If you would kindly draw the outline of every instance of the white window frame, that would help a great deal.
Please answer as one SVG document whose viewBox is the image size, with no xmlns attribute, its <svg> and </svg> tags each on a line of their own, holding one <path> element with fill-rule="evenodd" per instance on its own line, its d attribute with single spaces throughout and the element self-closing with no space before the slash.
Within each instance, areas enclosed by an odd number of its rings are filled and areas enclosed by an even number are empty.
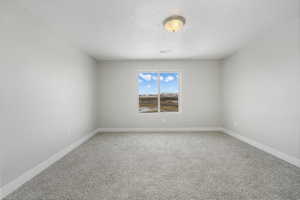
<svg viewBox="0 0 300 200">
<path fill-rule="evenodd" d="M 145 114 L 149 115 L 154 114 L 180 114 L 182 111 L 182 71 L 180 70 L 138 70 L 136 75 L 137 81 L 137 110 L 139 114 Z M 157 81 L 159 82 L 157 83 L 158 89 L 158 112 L 151 112 L 147 113 L 139 112 L 139 84 L 138 80 L 140 72 L 141 73 L 157 73 L 158 75 Z M 178 85 L 178 112 L 161 112 L 160 109 L 160 74 L 163 73 L 178 73 L 178 80 L 179 78 Z"/>
</svg>

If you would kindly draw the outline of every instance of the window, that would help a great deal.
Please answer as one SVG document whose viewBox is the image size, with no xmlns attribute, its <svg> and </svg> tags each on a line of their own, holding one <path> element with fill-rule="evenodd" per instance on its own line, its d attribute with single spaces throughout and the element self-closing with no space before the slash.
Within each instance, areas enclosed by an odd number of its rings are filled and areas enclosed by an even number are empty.
<svg viewBox="0 0 300 200">
<path fill-rule="evenodd" d="M 142 72 L 138 74 L 139 92 L 139 112 L 142 113 L 168 112 L 179 112 L 179 81 L 180 77 L 178 72 Z"/>
</svg>

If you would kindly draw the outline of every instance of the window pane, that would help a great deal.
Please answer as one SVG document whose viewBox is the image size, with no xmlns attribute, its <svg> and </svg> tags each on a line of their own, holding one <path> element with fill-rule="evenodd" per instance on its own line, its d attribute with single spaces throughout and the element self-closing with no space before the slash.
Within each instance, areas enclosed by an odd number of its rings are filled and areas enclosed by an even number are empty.
<svg viewBox="0 0 300 200">
<path fill-rule="evenodd" d="M 139 87 L 139 112 L 145 113 L 158 112 L 158 73 L 139 73 L 138 79 Z"/>
<path fill-rule="evenodd" d="M 177 73 L 160 73 L 160 111 L 163 112 L 178 112 L 179 108 L 178 109 L 178 104 L 179 84 L 179 74 Z"/>
</svg>

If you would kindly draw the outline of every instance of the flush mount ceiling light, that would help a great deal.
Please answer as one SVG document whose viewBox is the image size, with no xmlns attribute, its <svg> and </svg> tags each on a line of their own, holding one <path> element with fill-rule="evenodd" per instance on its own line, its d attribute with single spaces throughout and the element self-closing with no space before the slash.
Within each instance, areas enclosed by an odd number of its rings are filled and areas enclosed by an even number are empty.
<svg viewBox="0 0 300 200">
<path fill-rule="evenodd" d="M 170 32 L 176 32 L 182 29 L 185 24 L 186 21 L 184 17 L 176 15 L 172 15 L 174 16 L 171 16 L 167 18 L 163 21 L 163 25 L 166 30 Z"/>
</svg>

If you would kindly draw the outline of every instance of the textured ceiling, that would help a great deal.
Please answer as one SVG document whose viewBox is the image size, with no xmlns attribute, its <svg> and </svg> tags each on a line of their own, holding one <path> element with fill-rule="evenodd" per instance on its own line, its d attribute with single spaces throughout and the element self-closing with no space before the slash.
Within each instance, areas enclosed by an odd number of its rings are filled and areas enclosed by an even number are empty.
<svg viewBox="0 0 300 200">
<path fill-rule="evenodd" d="M 15 3 L 28 11 L 35 17 L 39 18 L 57 32 L 63 35 L 84 51 L 98 59 L 219 59 L 230 55 L 260 32 L 271 25 L 299 15 L 299 0 L 47 0 L 16 0 Z M 175 33 L 166 32 L 163 28 L 162 21 L 167 17 L 174 14 L 183 15 L 187 20 L 186 25 L 182 31 Z"/>
</svg>

